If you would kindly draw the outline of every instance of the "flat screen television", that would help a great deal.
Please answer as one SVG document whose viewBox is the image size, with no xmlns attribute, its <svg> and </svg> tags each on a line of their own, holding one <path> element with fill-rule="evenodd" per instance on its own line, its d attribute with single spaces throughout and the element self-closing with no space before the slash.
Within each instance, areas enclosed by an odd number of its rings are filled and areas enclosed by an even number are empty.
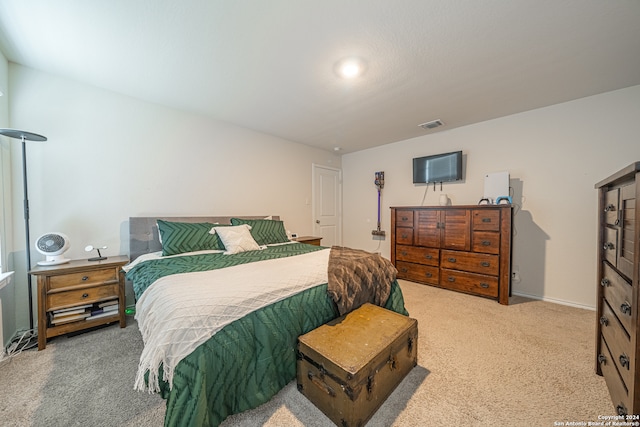
<svg viewBox="0 0 640 427">
<path fill-rule="evenodd" d="M 447 153 L 416 158 L 413 159 L 413 183 L 431 183 L 455 181 L 462 179 L 462 151 Z"/>
</svg>

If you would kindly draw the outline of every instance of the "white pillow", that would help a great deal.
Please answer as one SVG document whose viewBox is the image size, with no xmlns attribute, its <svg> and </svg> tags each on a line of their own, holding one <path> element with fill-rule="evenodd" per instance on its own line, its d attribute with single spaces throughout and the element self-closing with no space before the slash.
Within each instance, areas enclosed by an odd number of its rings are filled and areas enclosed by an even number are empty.
<svg viewBox="0 0 640 427">
<path fill-rule="evenodd" d="M 251 226 L 247 224 L 244 224 L 236 226 L 212 227 L 210 234 L 217 234 L 224 245 L 226 250 L 223 254 L 233 254 L 248 251 L 261 249 L 252 236 L 250 232 Z"/>
</svg>

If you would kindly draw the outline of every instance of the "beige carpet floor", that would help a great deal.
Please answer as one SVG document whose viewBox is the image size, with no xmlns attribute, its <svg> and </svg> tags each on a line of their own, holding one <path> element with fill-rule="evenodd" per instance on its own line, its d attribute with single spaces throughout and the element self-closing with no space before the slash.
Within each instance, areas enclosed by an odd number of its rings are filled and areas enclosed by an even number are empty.
<svg viewBox="0 0 640 427">
<path fill-rule="evenodd" d="M 595 312 L 551 303 L 512 297 L 510 306 L 503 306 L 493 301 L 400 280 L 409 314 L 419 321 L 419 363 L 371 419 L 367 426 L 555 426 L 561 423 L 598 421 L 598 415 L 613 415 L 614 411 L 603 378 L 594 374 Z M 69 338 L 61 337 L 51 340 L 45 352 L 27 351 L 0 365 L 0 425 L 21 426 L 92 425 L 161 426 L 164 412 L 163 401 L 157 396 L 133 392 L 132 386 L 142 341 L 134 321 L 125 330 L 112 327 Z M 332 426 L 331 422 L 297 390 L 294 380 L 270 401 L 256 409 L 232 416 L 223 423 L 223 427 L 248 426 Z M 89 371 L 98 363 L 103 369 L 95 375 L 107 377 L 99 385 L 81 375 L 67 386 L 54 372 Z M 70 413 L 60 396 L 69 393 L 68 387 L 76 389 L 77 396 L 96 396 L 82 406 L 91 406 L 87 417 L 81 408 Z M 72 346 L 80 346 L 82 357 L 72 356 L 65 352 Z M 72 393 L 66 399 L 67 405 L 74 406 Z"/>
</svg>

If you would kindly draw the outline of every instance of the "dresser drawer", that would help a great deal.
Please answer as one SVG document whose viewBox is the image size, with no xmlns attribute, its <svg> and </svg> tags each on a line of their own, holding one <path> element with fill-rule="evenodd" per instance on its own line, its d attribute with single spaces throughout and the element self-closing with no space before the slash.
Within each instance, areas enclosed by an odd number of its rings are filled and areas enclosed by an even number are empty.
<svg viewBox="0 0 640 427">
<path fill-rule="evenodd" d="M 438 285 L 439 281 L 439 271 L 438 267 L 399 261 L 395 263 L 398 271 L 397 278 L 428 284 Z"/>
<path fill-rule="evenodd" d="M 475 253 L 456 251 L 442 250 L 441 255 L 441 267 L 450 269 L 461 270 L 472 272 L 497 276 L 499 271 L 499 257 L 496 255 Z"/>
<path fill-rule="evenodd" d="M 601 336 L 600 341 L 600 353 L 598 356 L 598 362 L 599 364 L 613 403 L 619 413 L 621 409 L 626 414 L 628 414 L 631 407 L 631 401 L 626 387 L 617 371 L 614 363 L 614 359 L 604 339 Z"/>
<path fill-rule="evenodd" d="M 114 298 L 119 296 L 118 291 L 118 283 L 114 284 L 91 287 L 75 290 L 48 293 L 46 297 L 47 307 L 47 311 L 51 311 L 74 306 L 77 305 L 87 304 Z"/>
<path fill-rule="evenodd" d="M 396 250 L 396 260 L 403 261 L 427 265 L 438 266 L 439 260 L 439 249 L 419 247 L 401 245 L 397 245 Z"/>
<path fill-rule="evenodd" d="M 499 254 L 500 248 L 500 236 L 499 232 L 485 231 L 474 231 L 472 234 L 472 250 L 476 252 L 488 253 L 493 254 Z"/>
<path fill-rule="evenodd" d="M 602 335 L 607 344 L 614 362 L 625 384 L 629 385 L 633 384 L 635 368 L 634 353 L 629 339 L 627 334 L 607 303 L 602 301 L 602 314 L 600 320 Z"/>
<path fill-rule="evenodd" d="M 495 277 L 446 269 L 441 269 L 440 286 L 450 289 L 454 289 L 463 292 L 492 297 L 498 297 L 498 279 Z"/>
<path fill-rule="evenodd" d="M 633 293 L 632 286 L 621 276 L 606 263 L 603 263 L 603 270 L 602 277 L 600 284 L 603 288 L 603 295 L 620 321 L 627 333 L 633 332 L 633 312 L 638 308 L 631 304 Z"/>
<path fill-rule="evenodd" d="M 604 233 L 603 252 L 605 259 L 615 266 L 617 265 L 617 251 L 618 233 L 618 229 L 609 228 L 605 228 Z"/>
<path fill-rule="evenodd" d="M 611 225 L 618 225 L 619 221 L 619 189 L 616 189 L 605 192 L 604 209 L 604 215 L 605 223 Z"/>
<path fill-rule="evenodd" d="M 48 289 L 52 290 L 97 284 L 108 282 L 118 282 L 118 276 L 115 268 L 106 268 L 104 269 L 100 269 L 68 274 L 50 276 L 48 282 Z"/>
<path fill-rule="evenodd" d="M 413 227 L 414 223 L 414 212 L 411 210 L 396 210 L 396 227 Z"/>
<path fill-rule="evenodd" d="M 473 230 L 476 231 L 482 230 L 485 231 L 499 231 L 500 227 L 500 210 L 478 210 L 473 210 Z"/>
<path fill-rule="evenodd" d="M 396 240 L 397 244 L 407 245 L 411 245 L 414 243 L 413 236 L 413 228 L 397 227 L 396 230 Z"/>
</svg>

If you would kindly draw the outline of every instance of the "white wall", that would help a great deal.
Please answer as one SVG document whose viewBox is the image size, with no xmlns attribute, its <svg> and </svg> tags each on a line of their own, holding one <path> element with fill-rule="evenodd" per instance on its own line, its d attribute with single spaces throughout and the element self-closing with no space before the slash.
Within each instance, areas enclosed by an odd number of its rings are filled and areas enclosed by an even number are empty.
<svg viewBox="0 0 640 427">
<path fill-rule="evenodd" d="M 311 234 L 311 206 L 305 203 L 311 199 L 312 163 L 341 168 L 340 157 L 328 152 L 199 116 L 151 104 L 10 63 L 9 69 L 11 126 L 44 135 L 49 141 L 42 143 L 29 143 L 27 151 L 32 244 L 43 232 L 58 231 L 67 234 L 72 245 L 67 255 L 72 258 L 84 258 L 89 256 L 84 250 L 85 245 L 108 246 L 103 255 L 128 254 L 128 220 L 129 216 L 162 215 L 244 215 L 278 214 L 285 220 L 287 228 L 300 234 Z M 19 263 L 24 258 L 21 167 L 14 167 L 13 180 L 14 250 Z M 17 272 L 18 303 L 27 306 L 26 285 L 19 282 L 23 275 Z M 12 165 L 20 165 L 19 141 L 14 141 Z M 32 249 L 32 264 L 45 257 Z M 21 313 L 19 325 L 28 324 L 28 314 Z"/>
<path fill-rule="evenodd" d="M 515 235 L 513 245 L 513 267 L 520 272 L 522 282 L 513 284 L 513 292 L 582 306 L 595 307 L 596 285 L 597 192 L 593 185 L 616 171 L 640 159 L 640 85 L 460 128 L 444 131 L 343 156 L 344 202 L 344 245 L 381 251 L 384 256 L 390 257 L 390 206 L 420 206 L 425 194 L 425 185 L 412 185 L 412 157 L 462 150 L 466 164 L 465 182 L 444 184 L 443 192 L 448 194 L 453 204 L 476 204 L 483 195 L 484 174 L 509 170 L 515 198 Z M 388 237 L 382 241 L 373 238 L 371 232 L 375 227 L 377 212 L 376 190 L 373 183 L 375 171 L 384 171 L 386 183 L 383 190 L 382 223 Z M 432 186 L 428 187 L 424 205 L 438 205 L 439 184 L 435 193 Z"/>
</svg>

